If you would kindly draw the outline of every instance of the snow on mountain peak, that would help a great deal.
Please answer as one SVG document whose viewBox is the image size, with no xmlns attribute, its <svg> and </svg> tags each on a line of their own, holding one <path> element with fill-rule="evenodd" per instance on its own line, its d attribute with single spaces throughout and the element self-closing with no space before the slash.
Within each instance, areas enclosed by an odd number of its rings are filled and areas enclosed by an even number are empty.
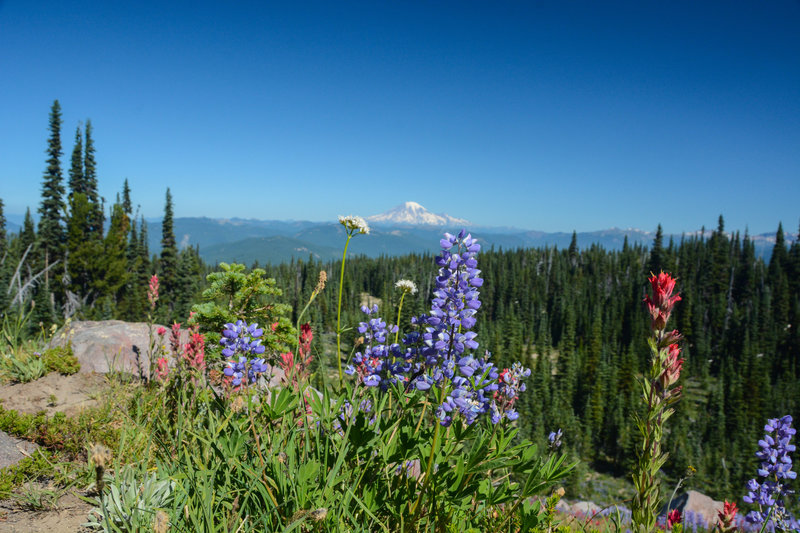
<svg viewBox="0 0 800 533">
<path fill-rule="evenodd" d="M 456 225 L 465 226 L 472 225 L 468 220 L 456 218 L 445 214 L 435 214 L 430 212 L 417 202 L 408 201 L 381 214 L 366 217 L 369 222 L 379 224 L 427 225 L 430 226 L 441 226 Z"/>
</svg>

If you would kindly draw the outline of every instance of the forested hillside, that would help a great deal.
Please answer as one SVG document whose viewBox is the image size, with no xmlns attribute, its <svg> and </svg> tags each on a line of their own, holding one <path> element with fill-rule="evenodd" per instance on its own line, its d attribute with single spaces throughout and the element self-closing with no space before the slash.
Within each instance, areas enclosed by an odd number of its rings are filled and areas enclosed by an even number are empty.
<svg viewBox="0 0 800 533">
<path fill-rule="evenodd" d="M 667 473 L 674 478 L 682 477 L 691 464 L 698 472 L 686 483 L 721 498 L 740 493 L 755 470 L 755 444 L 762 433 L 764 419 L 785 413 L 800 414 L 800 338 L 796 326 L 800 312 L 800 243 L 786 248 L 779 227 L 775 249 L 768 265 L 756 257 L 748 235 L 726 235 L 721 216 L 718 228 L 709 239 L 691 238 L 664 246 L 658 236 L 651 249 L 626 245 L 622 251 L 610 252 L 600 248 L 536 249 L 481 252 L 479 262 L 483 277 L 478 341 L 503 365 L 526 355 L 533 370 L 532 385 L 520 398 L 523 434 L 541 443 L 552 429 L 564 428 L 566 444 L 595 468 L 621 474 L 630 470 L 636 433 L 632 412 L 642 404 L 635 379 L 648 365 L 649 350 L 646 343 L 649 323 L 642 304 L 649 273 L 663 270 L 675 273 L 683 300 L 677 306 L 675 326 L 685 335 L 684 398 L 670 424 L 667 445 L 672 454 Z M 404 301 L 403 316 L 427 311 L 434 267 L 433 257 L 412 255 L 399 258 L 359 259 L 349 262 L 344 297 L 347 325 L 359 322 L 360 316 L 354 313 L 366 293 L 380 299 L 384 315 L 391 323 L 400 295 L 393 286 L 398 279 L 412 279 L 420 285 L 420 293 Z M 338 274 L 339 264 L 310 261 L 265 268 L 285 289 L 286 300 L 297 310 L 315 286 L 319 269 Z M 336 287 L 329 287 L 309 312 L 316 330 L 335 330 Z"/>
</svg>

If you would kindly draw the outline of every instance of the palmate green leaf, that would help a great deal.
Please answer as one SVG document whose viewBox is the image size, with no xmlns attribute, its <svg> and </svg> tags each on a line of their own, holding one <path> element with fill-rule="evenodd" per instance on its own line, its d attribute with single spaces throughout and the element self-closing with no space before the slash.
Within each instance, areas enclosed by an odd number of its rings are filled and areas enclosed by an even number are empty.
<svg viewBox="0 0 800 533">
<path fill-rule="evenodd" d="M 570 465 L 564 466 L 566 455 L 564 454 L 557 456 L 553 454 L 538 468 L 532 468 L 520 494 L 521 498 L 532 496 L 536 494 L 554 482 L 565 477 L 577 466 L 577 462 Z"/>
<path fill-rule="evenodd" d="M 311 460 L 311 461 L 300 466 L 297 471 L 297 483 L 302 485 L 306 483 L 316 477 L 319 473 L 321 465 L 316 460 Z"/>
<path fill-rule="evenodd" d="M 277 390 L 273 388 L 270 392 L 270 400 L 261 403 L 262 413 L 269 421 L 278 420 L 288 414 L 296 408 L 299 401 L 298 397 L 294 392 L 287 388 Z"/>
</svg>

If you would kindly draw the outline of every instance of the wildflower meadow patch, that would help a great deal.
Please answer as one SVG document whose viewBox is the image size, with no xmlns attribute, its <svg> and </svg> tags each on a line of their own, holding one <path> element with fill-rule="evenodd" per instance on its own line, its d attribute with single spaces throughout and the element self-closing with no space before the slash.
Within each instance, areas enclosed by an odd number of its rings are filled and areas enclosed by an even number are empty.
<svg viewBox="0 0 800 533">
<path fill-rule="evenodd" d="M 578 521 L 557 512 L 565 490 L 560 486 L 576 468 L 562 445 L 573 438 L 562 420 L 549 420 L 542 447 L 521 436 L 518 426 L 528 413 L 519 406 L 531 383 L 530 358 L 500 366 L 482 344 L 476 327 L 481 319 L 484 278 L 479 267 L 481 245 L 468 231 L 442 235 L 432 269 L 433 283 L 407 279 L 393 280 L 398 306 L 362 305 L 360 321 L 341 324 L 347 247 L 354 236 L 371 234 L 368 224 L 358 216 L 339 218 L 346 236 L 339 275 L 336 331 L 316 331 L 303 317 L 326 288 L 328 272 L 322 271 L 302 310 L 292 315 L 273 279 L 260 270 L 225 264 L 208 276 L 210 284 L 185 326 L 156 327 L 153 321 L 163 296 L 157 275 L 149 278 L 146 294 L 150 326 L 147 365 L 141 364 L 138 380 L 126 390 L 123 421 L 116 422 L 117 432 L 103 442 L 86 443 L 90 461 L 82 475 L 89 487 L 85 497 L 94 507 L 84 527 L 107 531 L 379 531 L 392 532 L 453 531 L 473 532 L 562 531 L 755 531 L 798 530 L 790 509 L 796 501 L 791 455 L 795 450 L 791 415 L 768 420 L 757 454 L 760 464 L 743 497 L 746 511 L 726 500 L 713 524 L 693 512 L 670 508 L 661 468 L 670 460 L 663 441 L 683 393 L 684 353 L 682 333 L 667 328 L 681 298 L 672 275 L 662 272 L 649 277 L 650 290 L 643 303 L 642 321 L 649 317 L 650 366 L 638 379 L 642 403 L 635 420 L 639 430 L 631 472 L 635 494 Z M 423 286 L 432 287 L 423 313 L 403 313 L 405 298 L 414 298 Z M 319 341 L 327 332 L 334 347 L 325 351 Z"/>
</svg>

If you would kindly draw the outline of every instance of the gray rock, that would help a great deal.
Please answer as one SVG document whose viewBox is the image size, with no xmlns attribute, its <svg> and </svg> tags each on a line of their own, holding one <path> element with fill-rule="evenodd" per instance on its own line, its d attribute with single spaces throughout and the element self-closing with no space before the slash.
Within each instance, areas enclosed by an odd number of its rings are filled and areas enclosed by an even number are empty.
<svg viewBox="0 0 800 533">
<path fill-rule="evenodd" d="M 724 505 L 722 501 L 717 501 L 697 491 L 691 490 L 676 497 L 671 503 L 667 502 L 662 510 L 662 514 L 666 514 L 669 510 L 678 509 L 684 517 L 684 521 L 695 521 L 699 519 L 703 521 L 710 527 L 717 521 L 718 515 L 718 511 L 722 510 Z"/>
<path fill-rule="evenodd" d="M 132 323 L 115 320 L 108 321 L 78 321 L 70 323 L 67 329 L 59 331 L 51 341 L 51 346 L 62 346 L 71 341 L 73 352 L 81 366 L 80 373 L 119 371 L 139 375 L 140 369 L 145 377 L 149 376 L 149 347 L 151 338 L 148 323 Z M 157 332 L 158 325 L 152 325 L 152 338 L 157 344 L 160 340 Z M 188 341 L 188 334 L 184 329 L 181 333 L 181 343 Z M 164 340 L 169 340 L 169 327 Z"/>
<path fill-rule="evenodd" d="M 556 505 L 556 510 L 557 510 L 562 513 L 566 514 L 570 514 L 572 511 L 570 504 L 563 499 L 560 499 Z"/>
<path fill-rule="evenodd" d="M 593 502 L 589 501 L 579 501 L 571 505 L 571 512 L 576 515 L 590 517 L 597 513 L 601 510 L 601 507 Z"/>
<path fill-rule="evenodd" d="M 17 439 L 8 435 L 8 434 L 0 430 L 0 468 L 4 468 L 15 464 L 22 460 L 25 456 L 33 453 L 39 447 L 31 442 Z"/>
</svg>

